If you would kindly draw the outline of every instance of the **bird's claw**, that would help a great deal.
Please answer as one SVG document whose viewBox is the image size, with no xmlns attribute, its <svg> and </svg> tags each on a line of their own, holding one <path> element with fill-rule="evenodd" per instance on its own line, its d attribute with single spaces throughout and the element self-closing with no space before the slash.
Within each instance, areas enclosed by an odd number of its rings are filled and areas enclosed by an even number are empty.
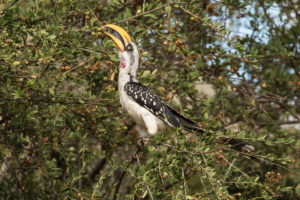
<svg viewBox="0 0 300 200">
<path fill-rule="evenodd" d="M 138 149 L 142 149 L 145 145 L 146 143 L 147 145 L 148 141 L 149 135 L 145 135 L 147 136 L 144 136 L 137 141 L 137 147 Z"/>
</svg>

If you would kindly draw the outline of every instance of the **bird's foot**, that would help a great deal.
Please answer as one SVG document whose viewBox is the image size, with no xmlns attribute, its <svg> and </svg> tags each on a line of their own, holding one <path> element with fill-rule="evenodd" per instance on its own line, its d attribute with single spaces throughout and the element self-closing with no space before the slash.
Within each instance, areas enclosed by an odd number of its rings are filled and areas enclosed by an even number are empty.
<svg viewBox="0 0 300 200">
<path fill-rule="evenodd" d="M 144 147 L 144 143 L 143 138 L 142 138 L 138 140 L 137 143 L 137 149 L 142 149 Z"/>
<path fill-rule="evenodd" d="M 137 147 L 138 149 L 142 149 L 144 146 L 148 144 L 149 140 L 148 137 L 149 139 L 149 135 L 146 135 L 144 136 L 137 141 Z"/>
<path fill-rule="evenodd" d="M 137 141 L 137 143 L 136 148 L 137 146 L 136 152 L 132 154 L 132 160 L 134 161 L 138 161 L 139 164 L 139 158 L 138 154 L 144 147 L 146 143 L 147 145 L 148 141 L 148 137 L 150 136 L 145 136 L 141 138 Z"/>
</svg>

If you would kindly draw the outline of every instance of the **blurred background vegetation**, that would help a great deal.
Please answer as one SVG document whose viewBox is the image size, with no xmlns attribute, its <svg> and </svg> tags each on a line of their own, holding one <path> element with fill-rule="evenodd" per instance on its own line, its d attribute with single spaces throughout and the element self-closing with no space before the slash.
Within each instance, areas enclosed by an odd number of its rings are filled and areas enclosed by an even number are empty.
<svg viewBox="0 0 300 200">
<path fill-rule="evenodd" d="M 300 101 L 300 2 L 296 0 L 281 1 L 277 0 L 260 1 L 256 0 L 185 1 L 105 0 L 0 0 L 0 189 L 0 199 L 223 199 L 300 199 L 300 144 L 299 136 Z M 138 76 L 140 82 L 150 87 L 165 100 L 213 134 L 199 137 L 189 133 L 173 130 L 153 136 L 143 149 L 136 150 L 138 135 L 133 129 L 134 123 L 121 108 L 117 91 L 118 51 L 112 41 L 99 32 L 99 27 L 107 23 L 116 23 L 126 29 L 140 48 L 141 64 Z M 256 150 L 252 153 L 236 151 L 218 143 L 215 138 L 226 135 L 241 138 L 255 146 Z"/>
</svg>

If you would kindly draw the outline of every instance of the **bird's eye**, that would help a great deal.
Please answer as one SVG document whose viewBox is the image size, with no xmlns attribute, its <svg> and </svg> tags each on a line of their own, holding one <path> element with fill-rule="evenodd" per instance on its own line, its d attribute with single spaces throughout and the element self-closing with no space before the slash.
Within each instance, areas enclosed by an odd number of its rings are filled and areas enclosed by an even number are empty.
<svg viewBox="0 0 300 200">
<path fill-rule="evenodd" d="M 133 50 L 132 46 L 129 44 L 130 45 L 126 46 L 126 50 L 131 51 Z"/>
</svg>

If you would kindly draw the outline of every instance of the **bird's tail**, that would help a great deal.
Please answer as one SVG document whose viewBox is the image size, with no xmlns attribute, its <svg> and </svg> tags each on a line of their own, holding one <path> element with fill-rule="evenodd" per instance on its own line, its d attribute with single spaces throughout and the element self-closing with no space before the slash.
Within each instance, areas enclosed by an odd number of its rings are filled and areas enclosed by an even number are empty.
<svg viewBox="0 0 300 200">
<path fill-rule="evenodd" d="M 234 149 L 238 151 L 242 151 L 251 152 L 255 150 L 255 148 L 251 145 L 240 139 L 229 137 L 219 137 L 218 140 L 219 143 L 226 144 L 230 144 L 232 149 Z"/>
<path fill-rule="evenodd" d="M 182 129 L 190 131 L 194 131 L 198 134 L 202 134 L 205 131 L 194 122 L 181 114 L 171 107 L 169 105 L 168 108 L 170 111 L 172 115 L 176 120 L 177 123 L 174 123 L 175 127 L 178 128 L 184 128 Z"/>
<path fill-rule="evenodd" d="M 175 119 L 177 123 L 174 123 L 174 126 L 177 128 L 181 127 L 182 128 L 185 130 L 192 131 L 199 135 L 204 133 L 204 129 L 203 129 L 196 124 L 196 123 L 184 116 L 179 113 L 174 109 L 172 107 L 168 106 L 169 109 Z M 218 143 L 225 144 L 230 144 L 232 149 L 238 150 L 239 151 L 243 150 L 244 151 L 251 152 L 255 150 L 255 148 L 251 145 L 247 143 L 240 139 L 228 137 L 221 137 L 218 139 Z M 208 132 L 206 131 L 209 135 L 209 130 Z"/>
</svg>

